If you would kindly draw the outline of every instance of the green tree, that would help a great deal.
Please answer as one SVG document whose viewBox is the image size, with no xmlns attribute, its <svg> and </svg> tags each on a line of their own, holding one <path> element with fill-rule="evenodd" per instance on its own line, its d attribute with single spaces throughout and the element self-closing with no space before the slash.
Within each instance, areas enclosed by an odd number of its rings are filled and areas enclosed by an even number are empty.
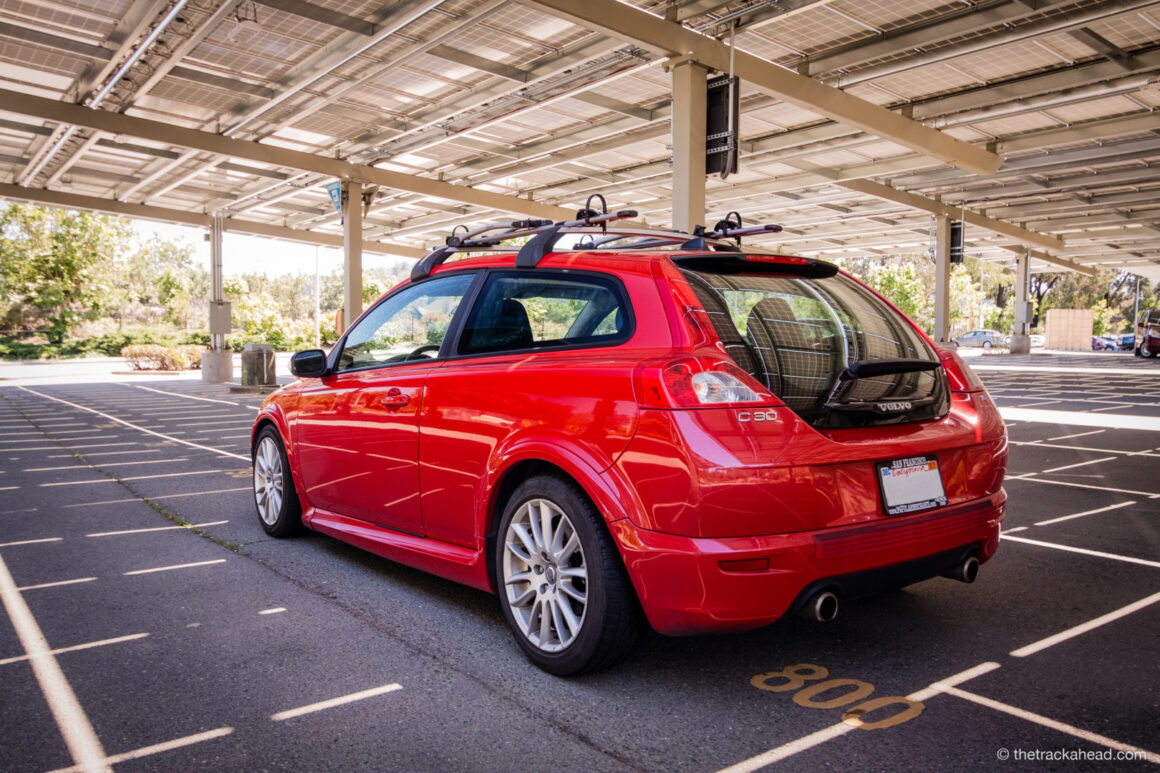
<svg viewBox="0 0 1160 773">
<path fill-rule="evenodd" d="M 47 336 L 51 344 L 61 345 L 74 325 L 85 319 L 95 319 L 115 295 L 101 266 L 115 260 L 126 248 L 131 235 L 127 220 L 89 213 L 39 207 L 15 203 L 0 212 L 0 289 L 12 303 L 41 316 L 48 322 Z"/>
</svg>

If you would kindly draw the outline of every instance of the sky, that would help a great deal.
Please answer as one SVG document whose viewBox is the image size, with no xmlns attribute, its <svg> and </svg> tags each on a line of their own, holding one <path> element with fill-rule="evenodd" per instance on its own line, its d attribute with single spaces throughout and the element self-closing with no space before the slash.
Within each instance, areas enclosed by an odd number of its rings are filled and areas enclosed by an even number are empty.
<svg viewBox="0 0 1160 773">
<path fill-rule="evenodd" d="M 319 274 L 326 275 L 343 266 L 343 254 L 341 249 L 272 239 L 226 232 L 223 237 L 223 272 L 226 276 L 254 273 L 272 276 L 283 274 L 296 274 L 313 275 L 317 252 Z M 208 268 L 210 257 L 210 248 L 206 229 L 141 220 L 131 220 L 137 234 L 144 240 L 156 235 L 161 238 L 191 244 L 194 248 L 196 258 Z M 363 253 L 363 270 L 378 267 L 388 268 L 404 260 L 396 257 Z"/>
</svg>

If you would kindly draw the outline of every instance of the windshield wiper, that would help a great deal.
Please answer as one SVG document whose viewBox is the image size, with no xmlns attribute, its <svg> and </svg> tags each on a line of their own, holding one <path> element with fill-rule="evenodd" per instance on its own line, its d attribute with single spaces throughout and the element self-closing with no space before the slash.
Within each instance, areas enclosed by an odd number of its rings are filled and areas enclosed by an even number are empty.
<svg viewBox="0 0 1160 773">
<path fill-rule="evenodd" d="M 839 376 L 823 406 L 824 410 L 853 413 L 893 414 L 909 412 L 915 407 L 926 405 L 934 401 L 934 395 L 923 398 L 911 399 L 888 398 L 883 400 L 861 401 L 839 401 L 835 399 L 840 390 L 858 379 L 878 376 L 895 375 L 935 370 L 941 366 L 941 362 L 914 358 L 860 360 L 850 364 Z"/>
</svg>

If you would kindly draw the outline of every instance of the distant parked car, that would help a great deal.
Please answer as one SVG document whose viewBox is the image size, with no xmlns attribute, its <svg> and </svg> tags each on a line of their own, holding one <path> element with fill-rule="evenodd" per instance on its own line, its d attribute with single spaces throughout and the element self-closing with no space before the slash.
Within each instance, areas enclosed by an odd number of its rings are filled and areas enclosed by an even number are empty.
<svg viewBox="0 0 1160 773">
<path fill-rule="evenodd" d="M 1160 310 L 1151 310 L 1143 313 L 1137 325 L 1137 330 L 1134 337 L 1135 341 L 1135 355 L 1143 357 L 1155 357 L 1160 351 Z"/>
<path fill-rule="evenodd" d="M 1117 345 L 1115 339 L 1109 336 L 1091 336 L 1091 348 L 1096 351 L 1111 350 L 1115 350 Z"/>
<path fill-rule="evenodd" d="M 1119 350 L 1126 351 L 1132 351 L 1135 346 L 1135 334 L 1130 332 L 1121 335 L 1117 337 L 1117 345 Z"/>
<path fill-rule="evenodd" d="M 1037 334 L 1032 334 L 1034 335 L 1030 335 L 1030 344 L 1032 348 L 1043 348 L 1045 345 L 1045 336 Z"/>
<path fill-rule="evenodd" d="M 958 347 L 979 347 L 987 349 L 997 346 L 1005 346 L 1006 337 L 998 331 L 987 329 L 969 331 L 963 335 L 951 340 Z"/>
</svg>

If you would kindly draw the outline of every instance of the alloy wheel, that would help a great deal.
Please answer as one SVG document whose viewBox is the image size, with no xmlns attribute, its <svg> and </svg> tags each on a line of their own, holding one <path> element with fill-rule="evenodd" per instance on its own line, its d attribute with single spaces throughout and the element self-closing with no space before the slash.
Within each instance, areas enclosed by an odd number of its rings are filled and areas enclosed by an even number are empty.
<svg viewBox="0 0 1160 773">
<path fill-rule="evenodd" d="M 559 652 L 571 644 L 582 629 L 588 604 L 588 573 L 580 538 L 567 514 L 550 500 L 539 498 L 526 501 L 511 519 L 503 543 L 503 575 L 507 602 L 520 631 L 533 646 L 544 652 Z"/>
<path fill-rule="evenodd" d="M 284 496 L 284 476 L 281 452 L 273 438 L 266 436 L 261 439 L 255 456 L 253 470 L 254 495 L 260 517 L 265 524 L 272 527 L 277 523 Z"/>
</svg>

